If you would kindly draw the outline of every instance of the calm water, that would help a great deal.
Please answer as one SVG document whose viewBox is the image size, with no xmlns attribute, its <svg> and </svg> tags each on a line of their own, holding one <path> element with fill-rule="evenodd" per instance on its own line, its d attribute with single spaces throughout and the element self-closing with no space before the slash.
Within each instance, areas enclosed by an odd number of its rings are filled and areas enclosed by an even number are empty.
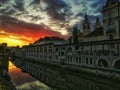
<svg viewBox="0 0 120 90">
<path fill-rule="evenodd" d="M 105 78 L 91 75 L 90 73 L 88 76 L 88 74 L 72 71 L 65 70 L 61 68 L 54 67 L 45 65 L 42 65 L 38 63 L 31 62 L 27 62 L 26 65 L 26 69 L 28 65 L 34 67 L 30 69 L 27 69 L 32 75 L 36 77 L 41 81 L 45 83 L 51 87 L 52 89 L 57 90 L 120 90 L 120 83 L 119 81 L 115 81 Z"/>
<path fill-rule="evenodd" d="M 10 62 L 9 65 L 9 73 L 12 81 L 14 85 L 17 89 L 18 90 L 52 90 L 50 88 L 41 82 L 30 76 L 29 74 L 25 73 L 22 72 L 21 69 L 18 68 Z"/>
<path fill-rule="evenodd" d="M 17 88 L 25 88 L 29 86 L 29 87 L 30 88 L 24 90 L 32 90 L 34 89 L 29 89 L 33 87 L 39 87 L 35 89 L 38 90 L 49 90 L 49 88 L 43 84 L 44 83 L 53 89 L 54 90 L 120 90 L 120 82 L 118 81 L 114 81 L 109 79 L 96 76 L 94 76 L 83 73 L 78 72 L 70 71 L 55 67 L 44 65 L 38 64 L 40 63 L 27 62 L 26 65 L 28 65 L 28 64 L 34 68 L 28 69 L 27 69 L 30 74 L 38 79 L 39 80 L 37 80 L 33 78 L 27 74 L 22 73 L 20 69 L 16 68 L 10 69 L 10 75 L 14 84 Z M 28 66 L 24 67 L 27 68 L 27 67 Z M 41 82 L 39 82 L 40 80 Z M 41 83 L 42 81 L 43 83 Z M 34 83 L 36 84 L 33 84 Z"/>
</svg>

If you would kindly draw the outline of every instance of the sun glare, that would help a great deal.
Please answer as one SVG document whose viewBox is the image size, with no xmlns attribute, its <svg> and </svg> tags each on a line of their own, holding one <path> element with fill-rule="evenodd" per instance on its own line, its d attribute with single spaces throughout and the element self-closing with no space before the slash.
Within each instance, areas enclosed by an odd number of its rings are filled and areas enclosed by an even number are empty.
<svg viewBox="0 0 120 90">
<path fill-rule="evenodd" d="M 13 38 L 14 39 L 10 38 L 7 38 L 3 37 L 5 38 L 0 38 L 0 43 L 7 43 L 9 47 L 10 46 L 18 46 L 16 45 L 23 46 L 25 43 L 26 45 L 26 43 L 20 40 L 17 40 Z"/>
</svg>

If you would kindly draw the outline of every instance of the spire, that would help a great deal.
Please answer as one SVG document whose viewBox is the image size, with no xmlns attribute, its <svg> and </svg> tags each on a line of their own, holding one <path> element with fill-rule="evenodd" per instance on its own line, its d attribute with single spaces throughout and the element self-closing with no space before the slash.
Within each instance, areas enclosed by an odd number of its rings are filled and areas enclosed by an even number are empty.
<svg viewBox="0 0 120 90">
<path fill-rule="evenodd" d="M 97 16 L 96 22 L 99 22 L 99 17 Z"/>
<path fill-rule="evenodd" d="M 84 17 L 84 22 L 82 23 L 89 23 L 88 15 L 86 14 Z"/>
<path fill-rule="evenodd" d="M 86 13 L 83 24 L 83 30 L 82 28 L 83 32 L 82 32 L 85 37 L 88 33 L 89 35 L 90 29 L 90 23 L 88 19 L 88 15 Z"/>
<path fill-rule="evenodd" d="M 88 17 L 86 13 L 85 18 L 85 20 L 88 20 Z"/>
<path fill-rule="evenodd" d="M 100 20 L 99 22 L 99 17 L 97 15 L 95 27 L 97 28 L 101 27 Z"/>
</svg>

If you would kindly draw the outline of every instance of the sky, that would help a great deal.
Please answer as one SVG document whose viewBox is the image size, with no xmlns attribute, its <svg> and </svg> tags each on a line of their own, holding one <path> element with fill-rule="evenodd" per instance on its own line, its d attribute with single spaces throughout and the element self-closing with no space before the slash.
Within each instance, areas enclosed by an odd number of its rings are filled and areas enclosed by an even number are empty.
<svg viewBox="0 0 120 90">
<path fill-rule="evenodd" d="M 20 46 L 35 42 L 37 40 L 46 36 L 57 36 L 62 37 L 66 39 L 70 36 L 71 30 L 72 27 L 77 24 L 81 31 L 81 23 L 84 19 L 84 17 L 87 13 L 89 19 L 91 23 L 91 25 L 93 25 L 96 19 L 96 17 L 99 17 L 99 19 L 102 25 L 102 15 L 101 13 L 102 9 L 106 2 L 106 0 L 0 0 L 0 43 L 5 42 L 7 42 L 9 46 L 16 45 L 20 45 Z"/>
</svg>

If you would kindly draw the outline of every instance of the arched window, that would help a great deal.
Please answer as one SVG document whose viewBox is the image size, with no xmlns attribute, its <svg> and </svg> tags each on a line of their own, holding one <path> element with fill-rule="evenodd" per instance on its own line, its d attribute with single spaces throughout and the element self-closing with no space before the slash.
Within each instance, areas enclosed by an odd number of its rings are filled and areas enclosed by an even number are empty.
<svg viewBox="0 0 120 90">
<path fill-rule="evenodd" d="M 40 48 L 40 52 L 43 52 L 43 48 L 41 46 Z"/>
<path fill-rule="evenodd" d="M 91 28 L 89 27 L 91 26 L 87 25 L 87 29 Z"/>
<path fill-rule="evenodd" d="M 117 60 L 114 65 L 115 68 L 120 69 L 120 60 Z"/>
<path fill-rule="evenodd" d="M 98 66 L 101 67 L 108 67 L 108 62 L 106 60 L 102 59 L 101 58 L 98 62 Z"/>
<path fill-rule="evenodd" d="M 47 47 L 44 47 L 44 52 L 47 52 Z"/>
<path fill-rule="evenodd" d="M 55 52 L 58 52 L 58 48 L 57 49 L 56 47 Z"/>
<path fill-rule="evenodd" d="M 83 29 L 83 30 L 87 28 L 86 27 L 84 24 Z"/>
<path fill-rule="evenodd" d="M 52 46 L 50 46 L 48 48 L 50 53 L 51 51 L 52 53 Z"/>
<path fill-rule="evenodd" d="M 109 36 L 110 41 L 111 40 L 113 40 L 113 35 L 111 33 Z"/>
<path fill-rule="evenodd" d="M 68 47 L 67 51 L 70 51 L 68 52 L 72 51 L 72 48 L 71 47 Z"/>
</svg>

